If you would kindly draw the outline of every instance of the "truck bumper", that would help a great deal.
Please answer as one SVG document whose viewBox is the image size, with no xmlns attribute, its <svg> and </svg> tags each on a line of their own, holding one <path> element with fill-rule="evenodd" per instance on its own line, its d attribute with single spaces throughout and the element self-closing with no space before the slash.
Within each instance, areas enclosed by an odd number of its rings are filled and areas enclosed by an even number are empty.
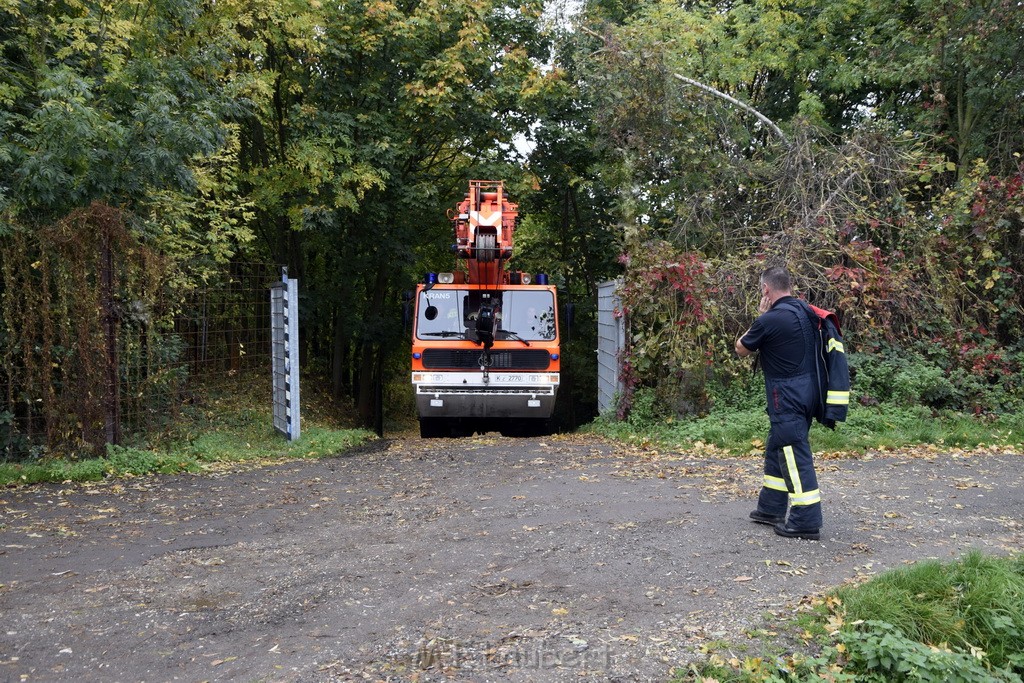
<svg viewBox="0 0 1024 683">
<path fill-rule="evenodd" d="M 552 415 L 559 382 L 559 373 L 515 372 L 490 372 L 486 376 L 480 372 L 424 372 L 412 372 L 418 413 L 420 417 L 524 418 L 547 418 Z"/>
</svg>

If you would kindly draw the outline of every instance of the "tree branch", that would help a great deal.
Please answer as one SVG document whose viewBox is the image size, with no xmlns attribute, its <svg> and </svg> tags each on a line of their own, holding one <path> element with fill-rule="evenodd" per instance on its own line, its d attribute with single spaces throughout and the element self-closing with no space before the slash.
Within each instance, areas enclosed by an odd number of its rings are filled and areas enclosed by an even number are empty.
<svg viewBox="0 0 1024 683">
<path fill-rule="evenodd" d="M 724 93 L 712 87 L 677 73 L 672 73 L 673 77 L 685 83 L 699 88 L 736 106 L 753 115 L 770 129 L 784 144 L 788 144 L 788 138 L 779 127 L 770 119 L 751 106 Z M 608 39 L 585 27 L 580 27 L 584 32 L 602 41 L 606 47 L 610 47 Z M 620 49 L 616 51 L 626 54 L 632 54 L 628 51 Z"/>
<path fill-rule="evenodd" d="M 683 82 L 701 89 L 724 100 L 741 108 L 754 116 L 772 130 L 783 143 L 788 144 L 788 139 L 780 128 L 770 119 L 751 106 L 726 94 L 721 92 L 714 88 L 687 77 L 681 75 L 677 73 L 672 73 L 673 77 Z"/>
</svg>

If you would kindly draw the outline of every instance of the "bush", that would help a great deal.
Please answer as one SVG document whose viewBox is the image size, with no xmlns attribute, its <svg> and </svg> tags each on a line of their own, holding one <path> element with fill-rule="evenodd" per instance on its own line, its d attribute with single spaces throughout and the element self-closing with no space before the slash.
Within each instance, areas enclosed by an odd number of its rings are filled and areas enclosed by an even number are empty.
<svg viewBox="0 0 1024 683">
<path fill-rule="evenodd" d="M 915 352 L 894 348 L 890 348 L 878 354 L 851 353 L 849 359 L 856 395 L 868 403 L 892 403 L 902 406 L 920 405 L 935 408 L 951 406 L 957 403 L 956 389 L 950 381 L 945 370 L 934 362 Z"/>
<path fill-rule="evenodd" d="M 110 473 L 123 474 L 142 475 L 151 473 L 160 470 L 160 461 L 156 452 L 130 448 L 107 445 L 107 468 Z"/>
<path fill-rule="evenodd" d="M 823 680 L 868 683 L 1023 683 L 1024 661 L 1024 556 L 1010 559 L 986 556 L 974 551 L 957 562 L 946 564 L 930 561 L 885 573 L 866 583 L 841 589 L 821 603 L 840 613 L 841 629 L 817 642 L 814 657 L 797 653 L 781 657 L 776 649 L 742 661 L 711 654 L 707 660 L 678 672 L 674 681 L 692 683 L 715 680 L 725 683 L 786 683 Z M 811 613 L 823 632 L 833 629 L 837 615 L 824 608 Z M 788 625 L 800 631 L 815 630 L 794 616 Z"/>
<path fill-rule="evenodd" d="M 954 348 L 934 340 L 923 341 L 913 348 L 884 346 L 871 353 L 850 353 L 849 358 L 855 394 L 866 404 L 888 403 L 900 406 L 918 405 L 934 409 L 947 409 L 978 413 L 1014 411 L 1019 408 L 1024 397 L 1020 376 L 1024 357 L 1020 350 L 998 347 L 990 338 L 961 344 Z"/>
<path fill-rule="evenodd" d="M 744 410 L 763 404 L 765 397 L 765 389 L 764 376 L 762 372 L 752 372 L 746 363 L 739 366 L 738 370 L 732 367 L 718 369 L 713 381 L 708 384 L 709 399 L 713 411 L 719 411 L 730 408 Z"/>
<path fill-rule="evenodd" d="M 921 359 L 916 359 L 911 365 L 897 372 L 893 378 L 891 399 L 901 405 L 922 405 L 936 408 L 956 404 L 956 390 L 944 370 Z"/>
<path fill-rule="evenodd" d="M 645 429 L 653 426 L 667 417 L 664 407 L 659 401 L 656 390 L 648 387 L 641 387 L 634 392 L 630 409 L 626 422 L 631 427 L 635 429 Z"/>
</svg>

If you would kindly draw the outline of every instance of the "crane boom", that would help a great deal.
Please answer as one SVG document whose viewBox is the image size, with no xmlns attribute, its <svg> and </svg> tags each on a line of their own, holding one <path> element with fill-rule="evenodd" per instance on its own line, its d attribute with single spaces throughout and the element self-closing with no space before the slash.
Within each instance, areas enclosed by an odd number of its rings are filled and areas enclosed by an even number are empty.
<svg viewBox="0 0 1024 683">
<path fill-rule="evenodd" d="M 452 219 L 456 242 L 455 247 L 457 256 L 466 260 L 468 272 L 466 281 L 470 284 L 509 284 L 512 274 L 504 268 L 513 255 L 514 234 L 519 222 L 518 204 L 509 201 L 505 193 L 503 181 L 471 180 L 464 200 L 459 203 Z"/>
</svg>

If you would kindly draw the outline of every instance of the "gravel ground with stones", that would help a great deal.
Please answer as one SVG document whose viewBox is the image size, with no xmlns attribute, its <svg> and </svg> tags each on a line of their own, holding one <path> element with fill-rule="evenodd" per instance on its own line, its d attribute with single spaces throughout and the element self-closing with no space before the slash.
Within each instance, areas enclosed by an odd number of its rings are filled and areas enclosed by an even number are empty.
<svg viewBox="0 0 1024 683">
<path fill-rule="evenodd" d="M 923 558 L 954 559 L 973 547 L 997 554 L 1019 551 L 1024 539 L 1024 459 L 1016 453 L 953 454 L 933 451 L 818 460 L 827 523 L 818 542 L 784 539 L 747 520 L 760 483 L 760 458 L 722 458 L 705 452 L 665 453 L 574 435 L 538 439 L 475 438 L 427 441 L 409 437 L 379 441 L 334 458 L 199 476 L 148 477 L 86 485 L 45 486 L 0 490 L 0 681 L 665 681 L 711 640 L 742 640 L 830 588 Z"/>
</svg>

